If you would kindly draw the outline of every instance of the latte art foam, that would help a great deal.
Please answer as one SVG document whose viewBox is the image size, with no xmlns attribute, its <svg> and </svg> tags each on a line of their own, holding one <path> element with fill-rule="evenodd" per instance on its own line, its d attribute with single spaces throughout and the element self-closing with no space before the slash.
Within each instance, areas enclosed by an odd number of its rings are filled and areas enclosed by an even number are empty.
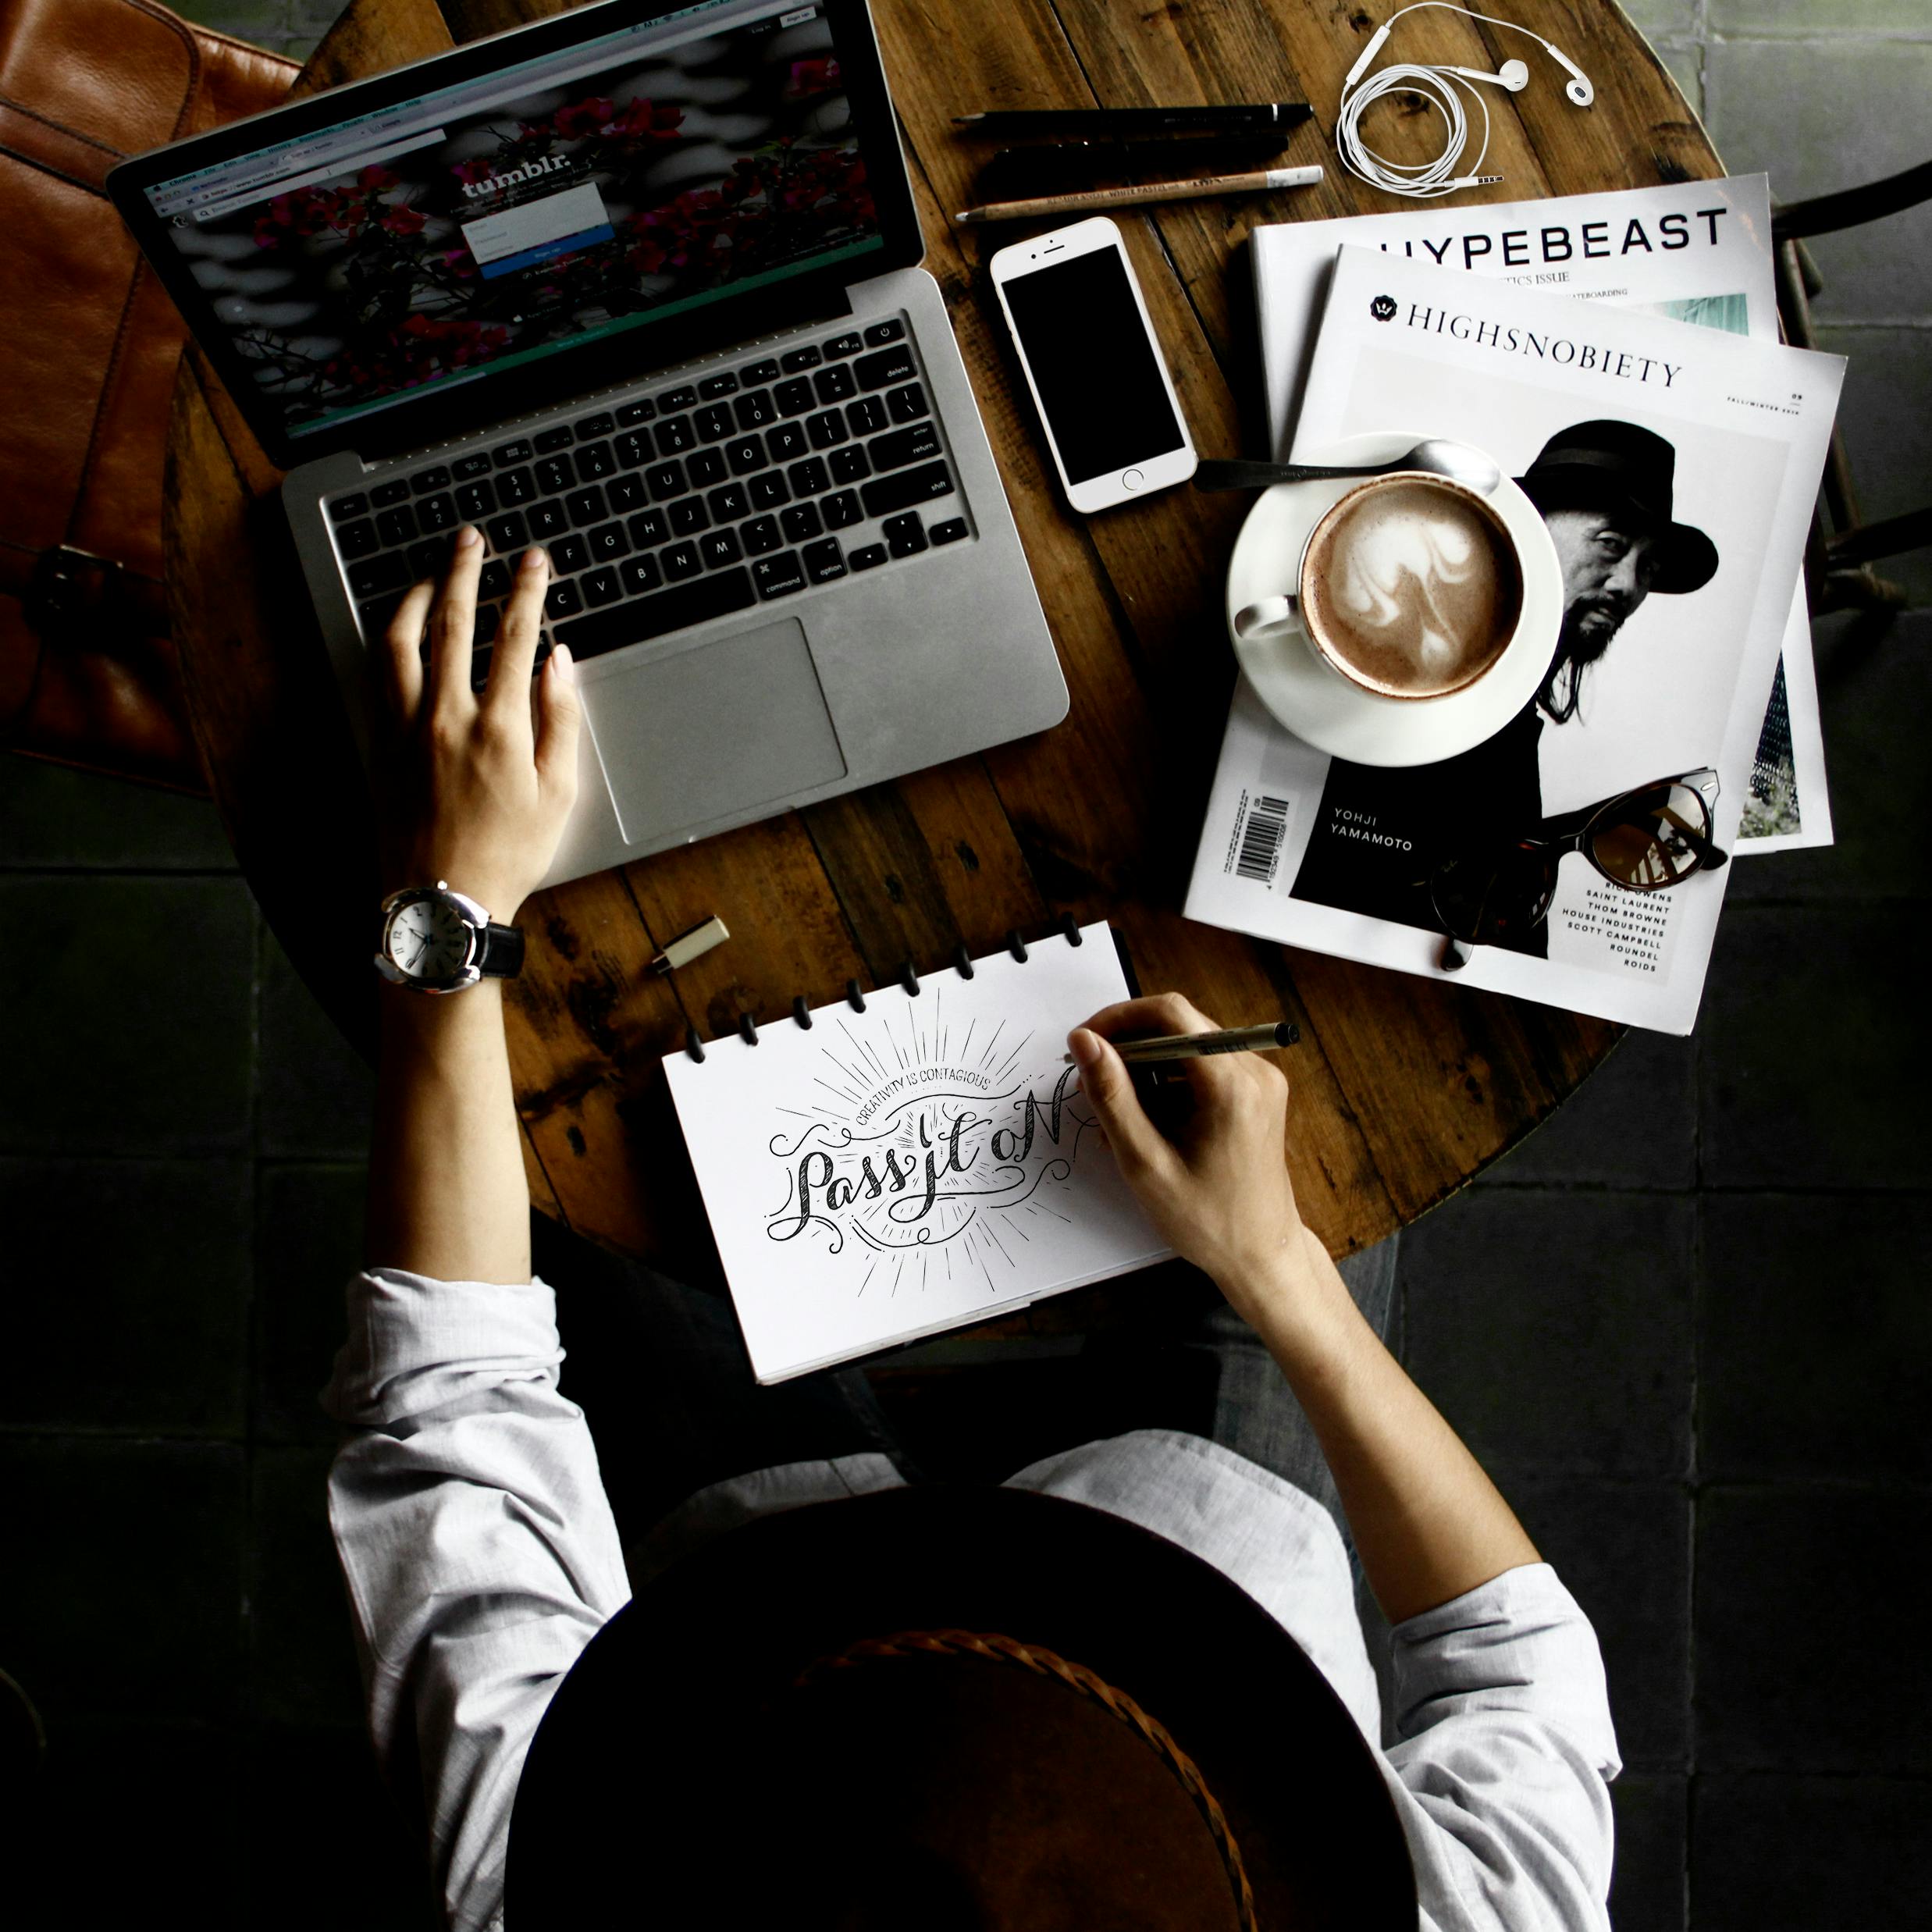
<svg viewBox="0 0 1932 1932">
<path fill-rule="evenodd" d="M 1354 679 L 1387 695 L 1415 698 L 1439 696 L 1465 685 L 1490 667 L 1509 640 L 1521 606 L 1521 575 L 1506 536 L 1471 496 L 1438 480 L 1397 476 L 1364 486 L 1339 503 L 1315 535 L 1303 572 L 1303 602 L 1310 631 L 1322 650 Z"/>
</svg>

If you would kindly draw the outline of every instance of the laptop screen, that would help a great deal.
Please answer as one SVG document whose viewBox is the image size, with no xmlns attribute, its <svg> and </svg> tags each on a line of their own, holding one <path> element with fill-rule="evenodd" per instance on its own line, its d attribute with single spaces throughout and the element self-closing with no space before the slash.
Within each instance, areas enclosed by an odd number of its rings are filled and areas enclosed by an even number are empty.
<svg viewBox="0 0 1932 1932">
<path fill-rule="evenodd" d="M 692 311 L 753 288 L 849 262 L 856 280 L 884 247 L 859 133 L 845 90 L 833 25 L 822 5 L 776 0 L 704 0 L 656 18 L 147 187 L 146 197 L 261 397 L 293 439 Z"/>
</svg>

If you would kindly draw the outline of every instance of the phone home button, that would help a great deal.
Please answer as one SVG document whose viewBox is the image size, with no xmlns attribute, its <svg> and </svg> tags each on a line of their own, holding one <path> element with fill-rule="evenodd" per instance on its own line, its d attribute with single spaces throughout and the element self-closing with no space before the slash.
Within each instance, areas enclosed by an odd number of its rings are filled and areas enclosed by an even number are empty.
<svg viewBox="0 0 1932 1932">
<path fill-rule="evenodd" d="M 1145 481 L 1144 471 L 1137 468 L 1130 468 L 1122 474 L 1120 479 L 1122 487 L 1130 492 L 1139 491 Z"/>
</svg>

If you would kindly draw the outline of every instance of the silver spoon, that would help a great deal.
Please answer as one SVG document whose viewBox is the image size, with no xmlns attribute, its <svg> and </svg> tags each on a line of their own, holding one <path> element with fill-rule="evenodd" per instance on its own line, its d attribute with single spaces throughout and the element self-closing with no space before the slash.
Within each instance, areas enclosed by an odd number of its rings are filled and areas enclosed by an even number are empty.
<svg viewBox="0 0 1932 1932">
<path fill-rule="evenodd" d="M 1500 468 L 1490 457 L 1471 447 L 1447 439 L 1426 439 L 1393 461 L 1375 465 L 1322 466 L 1237 460 L 1201 461 L 1192 479 L 1195 489 L 1209 492 L 1266 487 L 1276 484 L 1379 475 L 1400 471 L 1422 471 L 1458 482 L 1481 496 L 1490 494 L 1502 479 Z"/>
</svg>

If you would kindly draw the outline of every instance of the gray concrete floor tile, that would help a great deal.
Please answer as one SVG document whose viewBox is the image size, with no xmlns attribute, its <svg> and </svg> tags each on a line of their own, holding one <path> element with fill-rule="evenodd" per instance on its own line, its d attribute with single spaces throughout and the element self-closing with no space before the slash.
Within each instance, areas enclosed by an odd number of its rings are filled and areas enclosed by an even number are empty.
<svg viewBox="0 0 1932 1932">
<path fill-rule="evenodd" d="M 260 1720 L 340 1726 L 360 1735 L 362 1704 L 350 1613 L 327 1516 L 326 1478 L 334 1448 L 324 1445 L 258 1449 L 251 1471 L 249 1535 L 249 1638 L 251 1714 Z"/>
<path fill-rule="evenodd" d="M 1401 1255 L 1408 1368 L 1481 1459 L 1498 1477 L 1571 1475 L 1685 1478 L 1689 1475 L 1693 1212 L 1688 1199 L 1666 1194 L 1591 1194 L 1476 1188 L 1439 1208 L 1404 1234 Z"/>
<path fill-rule="evenodd" d="M 262 45 L 272 46 L 289 33 L 291 0 L 187 0 L 178 10 L 198 24 Z"/>
<path fill-rule="evenodd" d="M 1932 1481 L 1932 1300 L 1924 1292 L 1932 1274 L 1932 1198 L 1898 1196 L 1714 1196 L 1704 1204 L 1703 1281 L 1698 1318 L 1697 1427 L 1700 1473 L 1717 1482 L 1771 1480 Z"/>
<path fill-rule="evenodd" d="M 1683 1932 L 1688 1923 L 1688 1780 L 1682 1775 L 1624 1773 L 1610 1786 L 1616 1839 L 1615 1862 L 1609 1898 L 1610 1924 L 1622 1932 Z"/>
<path fill-rule="evenodd" d="M 1698 1770 L 1919 1775 L 1932 1772 L 1932 1736 L 1921 1720 L 1932 1704 L 1932 1653 L 1915 1638 L 1923 1614 L 1922 1554 L 1932 1537 L 1932 1499 L 1923 1492 L 1816 1487 L 1707 1488 L 1697 1504 L 1693 1643 L 1697 1662 L 1694 1735 Z"/>
<path fill-rule="evenodd" d="M 1706 1185 L 1728 1188 L 1912 1188 L 1925 1185 L 1927 1168 L 1923 1103 L 1932 1063 L 1921 1009 L 1932 914 L 1919 902 L 1729 909 L 1717 936 L 1699 1021 L 1702 1176 Z"/>
<path fill-rule="evenodd" d="M 1875 180 L 1919 164 L 1926 158 L 1925 101 L 1932 97 L 1932 37 L 1923 41 L 1842 37 L 1801 41 L 1714 41 L 1706 56 L 1706 126 L 1730 173 L 1769 170 L 1774 200 L 1789 204 Z M 1820 321 L 1895 321 L 1932 312 L 1932 206 L 1924 206 L 1862 229 L 1816 238 L 1810 244 L 1827 285 L 1813 311 Z"/>
<path fill-rule="evenodd" d="M 257 1440 L 333 1443 L 337 1427 L 322 1411 L 317 1399 L 345 1336 L 344 1285 L 350 1272 L 360 1265 L 365 1171 L 361 1166 L 277 1165 L 265 1166 L 261 1178 L 255 1249 L 255 1322 L 254 1428 Z"/>
<path fill-rule="evenodd" d="M 1713 34 L 1728 37 L 1785 35 L 1809 38 L 1894 32 L 1927 34 L 1932 28 L 1922 0 L 1708 0 L 1709 27 Z"/>
<path fill-rule="evenodd" d="M 1696 1111 L 1694 1044 L 1691 1041 L 1633 1029 L 1560 1108 L 1482 1176 L 1485 1185 L 1584 1185 L 1631 1188 L 1683 1189 L 1695 1186 L 1696 1173 Z"/>
<path fill-rule="evenodd" d="M 152 870 L 233 870 L 234 861 L 212 803 L 21 757 L 0 757 L 0 861 L 10 869 L 91 867 Z"/>
<path fill-rule="evenodd" d="M 1653 43 L 1668 37 L 1689 37 L 1696 28 L 1698 15 L 1697 0 L 1629 0 L 1624 9 L 1635 25 Z"/>
<path fill-rule="evenodd" d="M 368 1147 L 374 1090 L 374 1074 L 337 1030 L 266 928 L 262 934 L 262 1068 L 259 1080 L 261 1149 L 272 1156 L 365 1156 Z"/>
<path fill-rule="evenodd" d="M 247 888 L 240 880 L 14 874 L 0 876 L 0 928 L 9 938 L 0 953 L 0 1012 L 32 1020 L 9 1025 L 7 1079 L 0 1086 L 0 1151 L 30 1153 L 215 1154 L 245 1150 L 250 1133 L 254 921 Z"/>
<path fill-rule="evenodd" d="M 1932 1841 L 1932 1783 L 1865 1777 L 1699 1775 L 1693 1795 L 1691 1881 L 1692 1911 L 1698 1932 L 1766 1932 L 1767 1928 L 1899 1927 L 1923 1924 L 1926 1915 L 1925 1847 Z"/>
<path fill-rule="evenodd" d="M 0 1397 L 0 1427 L 240 1436 L 245 1425 L 246 1329 L 249 1290 L 247 1250 L 253 1172 L 245 1159 L 190 1162 L 0 1162 L 0 1226 L 9 1229 L 5 1268 L 17 1290 L 10 1299 L 9 1350 L 34 1372 L 9 1379 Z"/>
</svg>

